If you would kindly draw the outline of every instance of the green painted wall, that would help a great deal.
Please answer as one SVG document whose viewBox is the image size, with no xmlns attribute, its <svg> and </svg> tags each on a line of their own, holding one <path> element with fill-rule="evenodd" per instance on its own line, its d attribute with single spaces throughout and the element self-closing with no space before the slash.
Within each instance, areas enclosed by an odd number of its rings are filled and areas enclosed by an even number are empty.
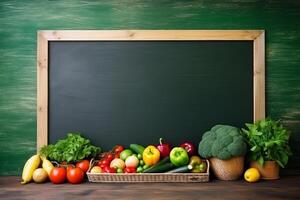
<svg viewBox="0 0 300 200">
<path fill-rule="evenodd" d="M 288 168 L 294 171 L 300 167 L 300 138 L 300 3 L 296 1 L 269 1 L 247 0 L 190 1 L 186 0 L 148 1 L 126 0 L 122 1 L 104 0 L 77 1 L 68 0 L 60 1 L 56 0 L 48 1 L 38 0 L 32 1 L 0 0 L 0 158 L 1 162 L 0 169 L 0 175 L 13 175 L 20 174 L 24 163 L 36 150 L 36 31 L 44 29 L 262 29 L 266 29 L 267 91 L 267 114 L 276 119 L 281 118 L 285 124 L 293 132 L 292 145 L 294 152 L 294 156 L 291 160 Z"/>
</svg>

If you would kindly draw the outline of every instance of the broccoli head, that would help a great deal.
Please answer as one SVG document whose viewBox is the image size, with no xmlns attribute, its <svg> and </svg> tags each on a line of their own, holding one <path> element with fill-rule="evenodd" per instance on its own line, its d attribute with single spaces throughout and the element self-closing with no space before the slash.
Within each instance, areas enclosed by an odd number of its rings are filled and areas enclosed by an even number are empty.
<svg viewBox="0 0 300 200">
<path fill-rule="evenodd" d="M 201 156 L 205 158 L 216 157 L 220 159 L 225 160 L 229 159 L 232 157 L 245 155 L 247 151 L 247 145 L 243 137 L 240 133 L 239 129 L 235 127 L 227 125 L 215 125 L 211 130 L 204 133 L 202 137 L 202 139 L 199 144 L 198 152 Z"/>
</svg>

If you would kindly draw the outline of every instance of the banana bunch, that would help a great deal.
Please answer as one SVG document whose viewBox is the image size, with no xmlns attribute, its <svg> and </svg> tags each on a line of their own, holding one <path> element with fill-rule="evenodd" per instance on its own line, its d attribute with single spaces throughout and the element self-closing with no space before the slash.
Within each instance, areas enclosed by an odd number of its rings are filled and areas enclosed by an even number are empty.
<svg viewBox="0 0 300 200">
<path fill-rule="evenodd" d="M 34 155 L 30 158 L 29 158 L 25 164 L 24 168 L 23 169 L 22 176 L 22 180 L 21 184 L 25 184 L 31 181 L 32 179 L 34 170 L 38 168 L 40 164 L 40 162 L 41 160 L 39 155 Z"/>
<path fill-rule="evenodd" d="M 22 180 L 21 184 L 25 184 L 31 181 L 32 180 L 34 171 L 38 168 L 42 159 L 42 167 L 47 173 L 48 175 L 48 177 L 51 171 L 54 167 L 52 163 L 50 161 L 43 157 L 39 157 L 41 156 L 38 154 L 33 156 L 27 160 L 23 169 L 22 176 Z"/>
</svg>

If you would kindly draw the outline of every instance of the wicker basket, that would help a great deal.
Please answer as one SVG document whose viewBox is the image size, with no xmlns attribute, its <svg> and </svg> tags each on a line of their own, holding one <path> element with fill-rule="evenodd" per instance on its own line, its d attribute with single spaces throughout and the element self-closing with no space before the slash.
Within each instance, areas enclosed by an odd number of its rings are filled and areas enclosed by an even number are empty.
<svg viewBox="0 0 300 200">
<path fill-rule="evenodd" d="M 238 156 L 240 157 L 234 157 L 230 159 L 226 160 L 221 160 L 217 158 L 210 158 L 211 166 L 214 173 L 217 178 L 221 180 L 236 180 L 240 178 L 244 171 L 244 157 L 242 156 Z"/>
<path fill-rule="evenodd" d="M 87 173 L 88 179 L 91 182 L 107 182 L 122 183 L 127 182 L 125 183 L 146 182 L 208 182 L 209 180 L 209 161 L 205 161 L 207 162 L 207 171 L 204 173 L 138 173 L 128 174 L 122 173 L 118 174 L 98 173 L 90 173 L 90 169 Z"/>
</svg>

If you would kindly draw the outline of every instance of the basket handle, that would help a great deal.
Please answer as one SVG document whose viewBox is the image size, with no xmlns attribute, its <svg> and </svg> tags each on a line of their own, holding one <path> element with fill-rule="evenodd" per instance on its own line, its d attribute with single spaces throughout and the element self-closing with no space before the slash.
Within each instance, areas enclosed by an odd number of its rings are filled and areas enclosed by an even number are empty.
<svg viewBox="0 0 300 200">
<path fill-rule="evenodd" d="M 205 173 L 209 174 L 210 167 L 210 163 L 208 159 L 206 159 L 207 167 L 207 172 Z"/>
<path fill-rule="evenodd" d="M 98 160 L 95 160 L 93 157 L 90 161 L 88 171 L 86 172 L 90 172 L 90 171 L 96 162 L 98 162 Z"/>
</svg>

